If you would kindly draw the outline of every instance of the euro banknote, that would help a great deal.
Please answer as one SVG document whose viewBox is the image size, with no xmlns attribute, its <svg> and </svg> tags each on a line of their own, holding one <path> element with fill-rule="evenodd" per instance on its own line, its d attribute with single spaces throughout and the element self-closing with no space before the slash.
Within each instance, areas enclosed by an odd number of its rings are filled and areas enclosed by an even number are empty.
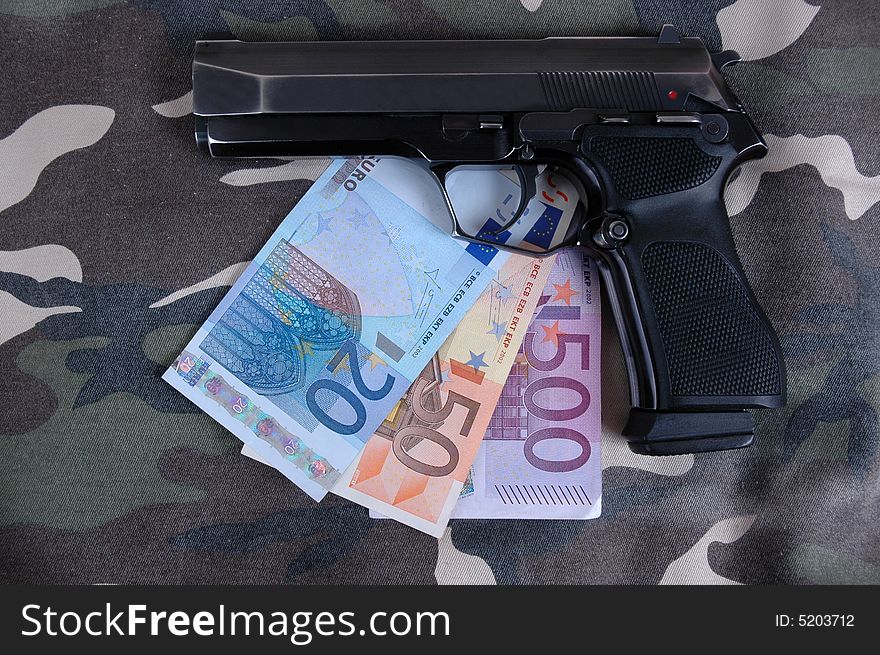
<svg viewBox="0 0 880 655">
<path fill-rule="evenodd" d="M 600 395 L 601 335 L 599 287 L 595 263 L 578 250 L 566 249 L 559 253 L 493 415 L 472 468 L 471 481 L 451 514 L 455 518 L 590 519 L 601 514 L 601 399 Z"/>
<path fill-rule="evenodd" d="M 508 231 L 500 235 L 492 235 L 491 230 L 506 223 L 514 210 L 520 193 L 516 180 L 506 171 L 500 169 L 478 170 L 469 169 L 466 174 L 453 173 L 448 179 L 448 189 L 457 209 L 462 209 L 459 217 L 468 233 L 480 232 L 499 241 L 530 244 L 547 247 L 556 245 L 573 219 L 578 206 L 578 196 L 569 180 L 548 170 L 536 178 L 536 196 L 530 201 L 522 218 Z M 386 188 L 391 189 L 397 197 L 444 231 L 451 229 L 451 221 L 445 203 L 430 178 L 406 160 L 389 158 L 370 171 L 371 178 Z M 268 465 L 273 465 L 246 441 L 241 450 L 244 455 Z M 491 265 L 504 261 L 496 256 Z"/>
<path fill-rule="evenodd" d="M 289 214 L 163 377 L 316 500 L 335 484 L 455 328 L 511 257 L 493 248 L 457 241 L 434 226 L 448 219 L 438 194 L 417 193 L 425 174 L 419 169 L 390 159 L 362 158 L 334 161 Z"/>
<path fill-rule="evenodd" d="M 518 350 L 551 271 L 555 257 L 539 258 L 511 255 L 438 353 L 426 366 L 405 395 L 366 444 L 358 459 L 344 472 L 333 488 L 334 493 L 434 536 L 441 536 L 465 482 Z"/>
</svg>

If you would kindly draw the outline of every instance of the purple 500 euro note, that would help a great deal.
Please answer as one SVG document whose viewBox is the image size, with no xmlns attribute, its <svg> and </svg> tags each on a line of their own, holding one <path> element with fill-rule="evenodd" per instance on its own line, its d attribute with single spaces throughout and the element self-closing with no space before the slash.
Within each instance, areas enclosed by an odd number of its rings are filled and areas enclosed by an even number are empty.
<svg viewBox="0 0 880 655">
<path fill-rule="evenodd" d="M 472 491 L 466 486 L 452 514 L 453 518 L 585 519 L 598 517 L 601 511 L 600 303 L 595 263 L 578 250 L 565 250 L 559 254 L 487 430 L 472 469 Z"/>
</svg>

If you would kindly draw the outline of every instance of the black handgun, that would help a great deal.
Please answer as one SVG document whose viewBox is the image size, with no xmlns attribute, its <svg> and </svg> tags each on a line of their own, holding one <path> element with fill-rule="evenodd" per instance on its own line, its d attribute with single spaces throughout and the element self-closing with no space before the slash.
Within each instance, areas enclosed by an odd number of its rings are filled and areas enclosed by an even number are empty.
<svg viewBox="0 0 880 655">
<path fill-rule="evenodd" d="M 740 57 L 733 51 L 710 54 L 701 38 L 685 38 L 667 24 L 658 37 L 548 38 L 537 40 L 257 43 L 217 40 L 197 42 L 193 66 L 193 98 L 197 143 L 213 157 L 260 157 L 397 155 L 422 160 L 443 191 L 456 235 L 499 246 L 498 234 L 519 219 L 535 192 L 535 176 L 541 165 L 567 173 L 580 197 L 580 213 L 556 246 L 584 246 L 598 260 L 618 328 L 629 374 L 632 408 L 624 432 L 633 451 L 646 454 L 675 454 L 745 447 L 753 441 L 754 427 L 749 408 L 773 408 L 785 405 L 786 379 L 778 338 L 749 286 L 736 253 L 722 196 L 727 179 L 742 162 L 767 154 L 764 141 L 719 72 Z M 518 206 L 509 221 L 488 232 L 465 234 L 444 186 L 450 172 L 460 165 L 507 166 L 517 173 L 521 191 Z M 522 244 L 533 255 L 535 244 Z"/>
</svg>

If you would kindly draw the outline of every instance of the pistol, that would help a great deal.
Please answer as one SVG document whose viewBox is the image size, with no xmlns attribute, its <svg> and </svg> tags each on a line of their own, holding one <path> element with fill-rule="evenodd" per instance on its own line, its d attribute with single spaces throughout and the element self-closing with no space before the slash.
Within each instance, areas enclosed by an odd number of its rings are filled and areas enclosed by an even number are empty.
<svg viewBox="0 0 880 655">
<path fill-rule="evenodd" d="M 736 252 L 723 199 L 725 183 L 742 162 L 766 155 L 765 142 L 720 73 L 740 58 L 733 50 L 710 54 L 701 38 L 683 37 L 672 25 L 664 25 L 658 37 L 594 37 L 515 40 L 260 43 L 210 39 L 196 43 L 192 75 L 196 142 L 213 157 L 404 156 L 420 162 L 444 195 L 453 235 L 488 245 L 539 254 L 561 247 L 583 246 L 597 260 L 617 326 L 628 371 L 631 408 L 623 433 L 636 453 L 667 456 L 750 446 L 754 438 L 753 408 L 776 408 L 785 405 L 786 376 L 777 335 L 754 295 Z M 449 176 L 459 167 L 506 167 L 519 183 L 520 197 L 508 221 L 489 221 L 478 230 L 464 228 L 447 191 Z M 534 239 L 506 240 L 535 194 L 537 173 L 547 167 L 569 178 L 579 196 L 577 216 L 552 245 Z"/>
</svg>

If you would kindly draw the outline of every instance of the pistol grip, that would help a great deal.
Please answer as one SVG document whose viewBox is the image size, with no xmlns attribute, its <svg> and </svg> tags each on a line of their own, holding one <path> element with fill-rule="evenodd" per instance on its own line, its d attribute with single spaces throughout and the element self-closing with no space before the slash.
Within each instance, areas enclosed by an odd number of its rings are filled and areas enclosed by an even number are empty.
<svg viewBox="0 0 880 655">
<path fill-rule="evenodd" d="M 584 135 L 583 154 L 596 168 L 604 185 L 608 212 L 593 239 L 614 310 L 629 369 L 633 407 L 624 432 L 633 451 L 646 454 L 674 454 L 743 447 L 753 440 L 752 416 L 745 409 L 778 407 L 785 404 L 785 368 L 777 336 L 754 296 L 735 250 L 722 195 L 727 176 L 748 154 L 732 142 L 707 143 L 699 127 L 665 129 L 598 127 Z"/>
</svg>

